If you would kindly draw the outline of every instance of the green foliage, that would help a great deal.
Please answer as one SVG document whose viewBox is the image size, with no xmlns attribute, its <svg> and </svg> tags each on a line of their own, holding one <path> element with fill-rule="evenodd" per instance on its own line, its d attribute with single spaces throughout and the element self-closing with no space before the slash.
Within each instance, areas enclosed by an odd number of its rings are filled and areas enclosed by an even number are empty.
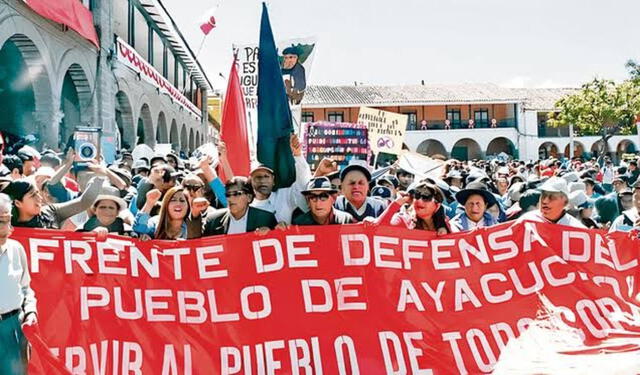
<svg viewBox="0 0 640 375">
<path fill-rule="evenodd" d="M 628 80 L 618 84 L 613 81 L 597 78 L 592 81 L 584 84 L 580 90 L 559 100 L 556 104 L 557 112 L 549 113 L 549 125 L 554 126 L 564 126 L 572 124 L 577 132 L 582 135 L 592 135 L 601 134 L 605 137 L 613 133 L 626 134 L 631 134 L 635 125 L 635 116 L 640 114 L 640 80 Z"/>
<path fill-rule="evenodd" d="M 633 60 L 628 60 L 625 65 L 625 66 L 629 71 L 630 76 L 632 80 L 636 81 L 640 81 L 640 64 L 637 62 Z"/>
</svg>

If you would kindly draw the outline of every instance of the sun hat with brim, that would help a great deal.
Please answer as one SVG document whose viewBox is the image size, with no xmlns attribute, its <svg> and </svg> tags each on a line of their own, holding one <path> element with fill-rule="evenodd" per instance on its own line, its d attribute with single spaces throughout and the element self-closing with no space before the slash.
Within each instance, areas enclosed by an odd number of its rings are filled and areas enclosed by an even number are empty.
<svg viewBox="0 0 640 375">
<path fill-rule="evenodd" d="M 159 153 L 155 153 L 151 158 L 149 164 L 152 165 L 153 165 L 154 161 L 159 160 L 160 160 L 166 163 L 167 161 L 167 159 L 165 155 Z"/>
<path fill-rule="evenodd" d="M 576 182 L 579 180 L 579 176 L 577 172 L 570 172 L 563 174 L 561 177 L 567 181 L 569 183 Z"/>
<path fill-rule="evenodd" d="M 474 181 L 469 183 L 466 187 L 455 194 L 455 198 L 460 204 L 464 205 L 470 196 L 475 194 L 482 196 L 485 202 L 487 207 L 491 207 L 493 205 L 497 202 L 495 196 L 489 191 L 487 186 L 483 183 L 478 181 Z"/>
<path fill-rule="evenodd" d="M 323 177 L 317 177 L 313 178 L 308 182 L 305 190 L 301 192 L 304 196 L 313 192 L 322 192 L 335 193 L 338 191 L 332 187 L 330 180 L 326 177 L 322 176 Z"/>
<path fill-rule="evenodd" d="M 569 198 L 569 191 L 567 182 L 565 179 L 558 177 L 551 177 L 542 184 L 538 189 L 543 192 L 558 192 L 562 193 Z"/>
<path fill-rule="evenodd" d="M 584 191 L 580 190 L 576 191 L 574 191 L 570 193 L 568 197 L 569 199 L 569 203 L 570 207 L 577 208 L 588 200 L 588 197 Z"/>
<path fill-rule="evenodd" d="M 100 193 L 94 201 L 91 207 L 95 207 L 99 201 L 106 200 L 110 200 L 116 203 L 119 207 L 119 212 L 127 208 L 127 204 L 120 196 L 120 192 L 117 188 L 110 186 L 103 186 Z"/>
<path fill-rule="evenodd" d="M 368 168 L 366 161 L 360 160 L 352 160 L 349 165 L 346 166 L 340 173 L 340 177 L 341 181 L 344 180 L 345 176 L 352 171 L 359 171 L 363 173 L 366 177 L 369 182 L 371 179 L 371 174 Z"/>
</svg>

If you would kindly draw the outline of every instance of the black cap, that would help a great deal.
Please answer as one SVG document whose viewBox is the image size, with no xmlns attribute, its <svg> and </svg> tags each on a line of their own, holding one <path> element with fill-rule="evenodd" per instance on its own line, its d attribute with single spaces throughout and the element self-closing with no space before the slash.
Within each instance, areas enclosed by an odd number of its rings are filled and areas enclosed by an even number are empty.
<svg viewBox="0 0 640 375">
<path fill-rule="evenodd" d="M 387 198 L 385 199 L 391 198 L 391 191 L 389 188 L 382 186 L 377 186 L 372 189 L 371 194 L 374 197 Z"/>
<path fill-rule="evenodd" d="M 304 194 L 302 195 L 310 193 L 314 191 L 323 191 L 332 193 L 336 193 L 337 191 L 331 184 L 329 179 L 323 176 L 321 177 L 317 177 L 313 178 L 308 182 L 305 190 L 300 193 Z"/>
<path fill-rule="evenodd" d="M 11 200 L 22 200 L 25 195 L 29 192 L 37 188 L 33 183 L 25 180 L 17 180 L 11 182 L 2 192 L 8 195 Z"/>
</svg>

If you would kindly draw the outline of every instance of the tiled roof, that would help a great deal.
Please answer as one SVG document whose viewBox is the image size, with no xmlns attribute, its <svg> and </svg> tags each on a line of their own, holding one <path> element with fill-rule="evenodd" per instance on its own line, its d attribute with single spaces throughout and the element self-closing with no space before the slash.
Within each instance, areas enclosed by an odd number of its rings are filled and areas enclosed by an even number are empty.
<svg viewBox="0 0 640 375">
<path fill-rule="evenodd" d="M 550 111 L 555 108 L 555 103 L 564 96 L 572 94 L 579 90 L 576 88 L 536 88 L 534 89 L 513 89 L 521 92 L 521 96 L 526 97 L 524 107 L 528 110 L 540 110 Z"/>
<path fill-rule="evenodd" d="M 448 85 L 416 85 L 394 86 L 370 86 L 366 85 L 354 86 L 329 86 L 319 85 L 307 87 L 302 105 L 306 107 L 343 107 L 376 106 L 412 105 L 480 103 L 525 103 L 525 108 L 530 109 L 552 110 L 554 104 L 559 98 L 576 89 L 522 89 L 506 88 L 493 84 L 450 84 Z"/>
</svg>

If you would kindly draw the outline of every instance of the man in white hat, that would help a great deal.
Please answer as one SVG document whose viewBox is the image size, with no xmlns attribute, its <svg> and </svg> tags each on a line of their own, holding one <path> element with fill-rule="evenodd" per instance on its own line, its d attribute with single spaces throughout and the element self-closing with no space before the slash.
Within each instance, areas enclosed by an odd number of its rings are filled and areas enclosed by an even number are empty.
<svg viewBox="0 0 640 375">
<path fill-rule="evenodd" d="M 569 203 L 569 191 L 567 181 L 559 177 L 551 177 L 538 188 L 541 192 L 539 203 L 537 209 L 526 213 L 518 219 L 519 222 L 527 220 L 532 221 L 553 223 L 580 228 L 586 228 L 579 220 L 572 216 L 567 211 L 567 207 Z"/>
<path fill-rule="evenodd" d="M 632 185 L 633 191 L 633 207 L 629 209 L 622 212 L 613 222 L 610 228 L 609 232 L 618 231 L 629 231 L 633 229 L 640 229 L 640 179 Z"/>
</svg>

